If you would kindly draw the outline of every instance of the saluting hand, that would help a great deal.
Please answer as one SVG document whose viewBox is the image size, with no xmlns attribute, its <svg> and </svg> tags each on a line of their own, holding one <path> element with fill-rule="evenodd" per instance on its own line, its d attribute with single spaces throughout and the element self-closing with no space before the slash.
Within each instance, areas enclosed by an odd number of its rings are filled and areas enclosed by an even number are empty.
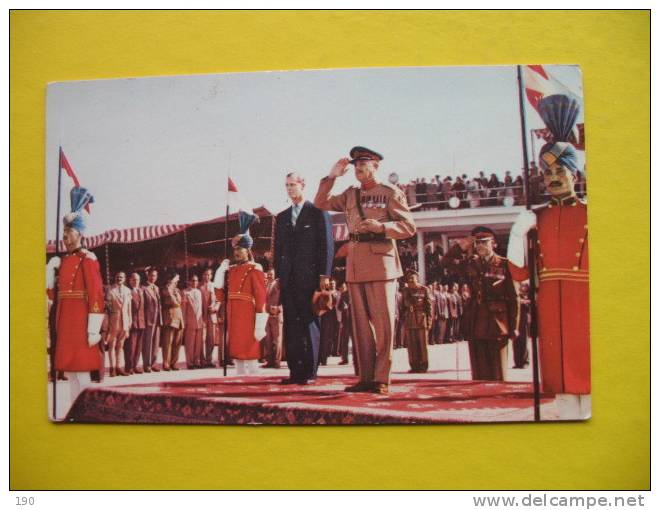
<svg viewBox="0 0 660 510">
<path fill-rule="evenodd" d="M 350 159 L 345 157 L 337 161 L 330 170 L 329 177 L 334 178 L 342 176 L 346 174 L 348 170 L 348 167 Z"/>
<path fill-rule="evenodd" d="M 383 233 L 385 229 L 383 223 L 377 220 L 371 219 L 368 219 L 361 221 L 358 227 L 359 232 L 362 233 L 372 232 L 375 233 Z"/>
</svg>

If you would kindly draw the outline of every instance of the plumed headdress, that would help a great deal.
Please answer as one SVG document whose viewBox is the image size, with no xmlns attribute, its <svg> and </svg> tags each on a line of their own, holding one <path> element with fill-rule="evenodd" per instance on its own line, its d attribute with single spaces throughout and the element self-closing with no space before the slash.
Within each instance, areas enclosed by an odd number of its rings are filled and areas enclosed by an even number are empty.
<svg viewBox="0 0 660 510">
<path fill-rule="evenodd" d="M 539 112 L 545 124 L 552 134 L 553 140 L 543 146 L 540 152 L 540 161 L 548 166 L 556 161 L 574 172 L 578 171 L 578 162 L 576 150 L 572 144 L 568 141 L 574 127 L 580 108 L 577 99 L 563 94 L 554 94 L 541 99 L 538 104 Z"/>
<path fill-rule="evenodd" d="M 83 233 L 86 228 L 86 222 L 83 209 L 87 204 L 94 203 L 94 198 L 86 188 L 76 186 L 71 189 L 70 195 L 71 205 L 71 212 L 65 215 L 63 219 L 64 226 L 74 229 L 81 233 Z"/>
<path fill-rule="evenodd" d="M 258 221 L 257 216 L 242 210 L 239 213 L 239 234 L 233 238 L 232 242 L 233 246 L 239 246 L 249 250 L 254 242 L 249 232 L 249 227 L 253 224 Z"/>
</svg>

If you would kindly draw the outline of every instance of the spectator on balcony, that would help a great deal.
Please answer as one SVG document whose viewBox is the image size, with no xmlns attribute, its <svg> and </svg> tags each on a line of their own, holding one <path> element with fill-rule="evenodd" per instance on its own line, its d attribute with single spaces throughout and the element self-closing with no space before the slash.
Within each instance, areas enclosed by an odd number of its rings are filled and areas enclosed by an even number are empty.
<svg viewBox="0 0 660 510">
<path fill-rule="evenodd" d="M 443 183 L 441 178 L 440 175 L 435 175 L 434 180 L 434 181 L 436 185 L 436 193 L 434 199 L 434 201 L 438 204 L 436 208 L 438 209 L 440 208 L 440 204 L 439 203 L 442 199 L 442 189 Z"/>
<path fill-rule="evenodd" d="M 412 179 L 408 185 L 407 185 L 405 189 L 405 193 L 407 201 L 410 206 L 415 205 L 417 204 L 416 189 L 416 182 Z"/>
<path fill-rule="evenodd" d="M 524 205 L 524 184 L 523 177 L 519 175 L 514 181 L 513 188 L 513 193 L 514 201 L 515 205 Z"/>
<path fill-rule="evenodd" d="M 529 188 L 531 203 L 536 204 L 541 202 L 541 198 L 544 192 L 544 188 L 543 179 L 542 175 L 540 175 L 539 170 L 535 162 L 536 161 L 531 161 L 529 169 Z"/>
<path fill-rule="evenodd" d="M 477 178 L 470 180 L 466 183 L 466 187 L 467 203 L 470 208 L 475 208 L 481 206 L 482 193 L 483 191 L 480 179 Z"/>
<path fill-rule="evenodd" d="M 488 199 L 485 205 L 489 206 L 493 206 L 497 205 L 498 192 L 501 185 L 499 180 L 496 175 L 497 174 L 492 173 L 489 180 L 487 186 L 489 190 L 488 195 Z"/>
<path fill-rule="evenodd" d="M 463 178 L 459 176 L 451 187 L 453 195 L 459 198 L 460 202 L 460 207 L 465 207 L 466 187 Z"/>
<path fill-rule="evenodd" d="M 482 189 L 484 189 L 488 187 L 488 180 L 485 175 L 484 171 L 479 171 L 479 175 L 477 179 L 480 184 Z"/>
<path fill-rule="evenodd" d="M 426 190 L 426 202 L 432 204 L 427 208 L 437 208 L 437 204 L 435 204 L 437 197 L 437 193 L 439 187 L 435 178 L 432 178 L 427 185 Z"/>
<path fill-rule="evenodd" d="M 453 196 L 452 189 L 453 184 L 452 182 L 452 178 L 448 176 L 443 181 L 441 191 L 442 189 L 441 207 L 439 208 L 444 209 L 448 208 L 448 203 L 449 199 Z"/>
<path fill-rule="evenodd" d="M 506 171 L 504 181 L 502 184 L 503 187 L 499 190 L 498 197 L 498 205 L 504 205 L 504 199 L 509 198 L 514 199 L 514 182 L 510 171 Z"/>
<path fill-rule="evenodd" d="M 424 209 L 428 198 L 427 195 L 427 184 L 424 178 L 421 178 L 416 184 L 415 189 L 415 193 L 417 197 L 417 203 L 422 204 L 422 209 Z"/>
</svg>

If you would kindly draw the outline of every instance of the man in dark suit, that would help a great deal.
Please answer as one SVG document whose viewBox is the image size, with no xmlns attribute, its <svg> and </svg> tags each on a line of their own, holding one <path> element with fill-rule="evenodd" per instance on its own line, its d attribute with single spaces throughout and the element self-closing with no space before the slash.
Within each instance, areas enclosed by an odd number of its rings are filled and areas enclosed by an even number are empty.
<svg viewBox="0 0 660 510">
<path fill-rule="evenodd" d="M 307 384 L 316 378 L 318 363 L 320 335 L 318 321 L 315 317 L 312 308 L 312 297 L 319 284 L 321 276 L 330 277 L 333 257 L 333 242 L 331 221 L 329 215 L 317 208 L 310 202 L 304 200 L 304 179 L 293 171 L 286 176 L 286 187 L 292 206 L 279 213 L 276 218 L 274 261 L 276 276 L 280 282 L 284 324 L 284 342 L 290 377 L 282 381 L 285 384 Z"/>
</svg>

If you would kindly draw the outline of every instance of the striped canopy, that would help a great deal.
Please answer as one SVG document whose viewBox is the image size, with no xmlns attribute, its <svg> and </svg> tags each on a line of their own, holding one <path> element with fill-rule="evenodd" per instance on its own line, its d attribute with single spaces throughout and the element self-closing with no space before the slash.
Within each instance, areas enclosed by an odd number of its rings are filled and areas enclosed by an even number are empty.
<svg viewBox="0 0 660 510">
<path fill-rule="evenodd" d="M 119 229 L 111 229 L 97 235 L 85 237 L 84 242 L 84 246 L 88 249 L 93 249 L 106 244 L 129 244 L 152 240 L 169 236 L 180 232 L 193 225 L 209 223 L 219 223 L 223 221 L 225 216 L 197 223 L 185 224 L 170 224 L 156 225 Z M 348 239 L 348 228 L 343 218 L 343 215 L 333 215 L 333 236 L 336 241 L 343 241 Z M 49 240 L 46 247 L 48 253 L 55 253 L 55 241 Z M 254 211 L 260 216 L 272 214 L 264 208 L 259 208 Z M 62 241 L 60 241 L 60 252 L 65 252 L 66 250 Z"/>
</svg>

